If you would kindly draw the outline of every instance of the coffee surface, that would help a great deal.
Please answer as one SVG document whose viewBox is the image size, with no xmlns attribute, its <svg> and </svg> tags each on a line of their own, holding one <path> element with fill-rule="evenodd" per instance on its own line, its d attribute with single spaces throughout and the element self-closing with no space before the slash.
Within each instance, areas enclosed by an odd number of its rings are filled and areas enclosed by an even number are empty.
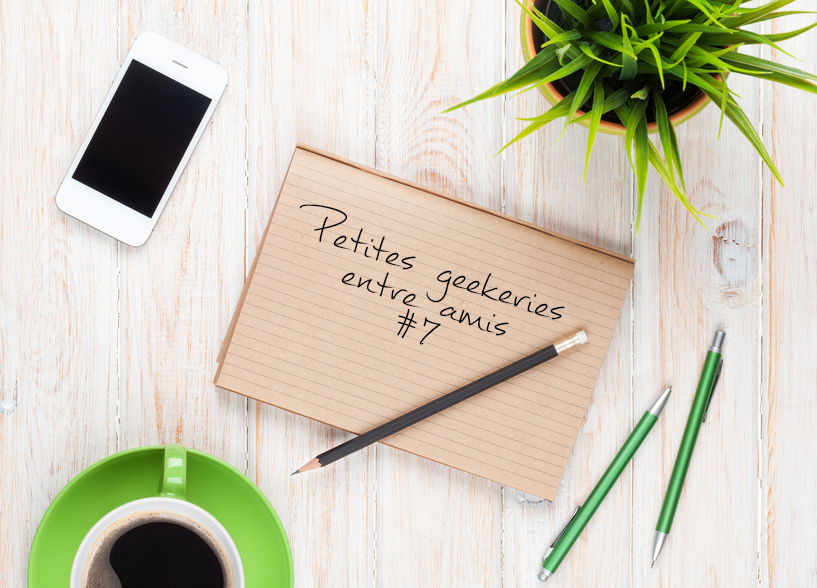
<svg viewBox="0 0 817 588">
<path fill-rule="evenodd" d="M 93 546 L 86 561 L 83 587 L 90 588 L 230 588 L 232 584 L 232 571 L 227 554 L 211 534 L 195 522 L 175 513 L 156 511 L 132 515 L 116 522 L 103 532 Z"/>
</svg>

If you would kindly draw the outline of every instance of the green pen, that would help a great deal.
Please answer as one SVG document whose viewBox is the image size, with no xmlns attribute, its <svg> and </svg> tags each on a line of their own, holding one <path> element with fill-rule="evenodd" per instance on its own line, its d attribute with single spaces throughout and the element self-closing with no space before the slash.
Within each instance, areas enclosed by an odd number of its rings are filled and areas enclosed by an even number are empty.
<svg viewBox="0 0 817 588">
<path fill-rule="evenodd" d="M 583 505 L 576 508 L 571 518 L 549 547 L 543 559 L 542 565 L 543 569 L 539 575 L 539 580 L 546 581 L 552 576 L 584 529 L 642 443 L 654 426 L 673 389 L 669 386 L 659 397 L 648 411 L 644 414 Z"/>
<path fill-rule="evenodd" d="M 725 336 L 724 331 L 718 330 L 715 335 L 713 343 L 707 354 L 674 466 L 657 524 L 653 555 L 651 567 L 653 566 L 669 534 L 701 425 L 706 419 L 706 415 L 711 397 L 720 375 L 722 364 L 721 350 Z"/>
</svg>

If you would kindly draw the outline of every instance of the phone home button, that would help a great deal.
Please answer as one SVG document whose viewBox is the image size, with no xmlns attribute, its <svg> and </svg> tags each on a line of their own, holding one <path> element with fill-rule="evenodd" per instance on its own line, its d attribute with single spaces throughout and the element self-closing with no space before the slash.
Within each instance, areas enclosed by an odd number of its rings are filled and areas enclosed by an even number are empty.
<svg viewBox="0 0 817 588">
<path fill-rule="evenodd" d="M 97 221 L 101 222 L 105 222 L 109 221 L 112 217 L 112 207 L 107 203 L 102 203 L 97 205 L 95 213 Z"/>
</svg>

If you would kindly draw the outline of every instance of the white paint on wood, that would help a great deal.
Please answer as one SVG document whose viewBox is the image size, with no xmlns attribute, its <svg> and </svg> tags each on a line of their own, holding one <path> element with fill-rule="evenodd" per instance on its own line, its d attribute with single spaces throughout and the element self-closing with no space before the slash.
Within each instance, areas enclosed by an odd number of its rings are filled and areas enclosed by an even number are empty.
<svg viewBox="0 0 817 588">
<path fill-rule="evenodd" d="M 61 213 L 54 204 L 55 193 L 116 72 L 116 2 L 99 2 L 92 6 L 74 3 L 55 6 L 41 2 L 2 2 L 0 10 L 0 266 L 0 502 L 0 586 L 25 587 L 28 554 L 36 528 L 48 504 L 75 474 L 116 449 L 115 400 L 117 385 L 117 261 L 115 244 L 106 236 Z M 75 30 L 86 32 L 78 38 Z"/>
<path fill-rule="evenodd" d="M 717 111 L 712 108 L 679 129 L 692 202 L 721 217 L 704 230 L 651 177 L 640 234 L 633 236 L 634 206 L 632 180 L 619 138 L 599 135 L 584 189 L 580 183 L 587 130 L 571 128 L 558 144 L 559 121 L 495 158 L 500 145 L 522 127 L 515 117 L 540 113 L 546 104 L 537 94 L 488 101 L 445 116 L 439 112 L 505 78 L 521 64 L 516 2 L 486 8 L 460 2 L 387 3 L 383 0 L 242 2 L 133 0 L 72 6 L 14 0 L 0 6 L 0 390 L 0 585 L 23 586 L 32 536 L 47 505 L 71 476 L 116 449 L 175 441 L 210 452 L 249 472 L 281 515 L 293 547 L 297 586 L 537 586 L 536 569 L 544 549 L 575 505 L 585 498 L 631 428 L 665 383 L 676 390 L 660 422 L 560 569 L 551 585 L 717 585 L 802 586 L 815 584 L 817 471 L 811 423 L 817 418 L 814 394 L 817 318 L 813 317 L 817 163 L 813 96 L 765 83 L 734 81 L 748 115 L 759 123 L 788 186 L 774 185 L 743 137 L 725 121 L 723 138 L 716 140 Z M 290 478 L 290 472 L 346 434 L 212 387 L 215 357 L 297 141 L 307 143 L 606 247 L 637 257 L 635 281 L 554 504 L 378 445 L 323 470 Z M 147 246 L 131 250 L 58 212 L 52 197 L 134 37 L 151 28 L 227 66 L 231 84 Z M 655 571 L 648 568 L 654 527 L 709 337 L 717 327 L 727 327 L 725 372 L 700 438 L 670 541 Z M 814 35 L 785 44 L 802 62 L 764 50 L 775 59 L 817 71 Z"/>
<path fill-rule="evenodd" d="M 253 96 L 248 105 L 248 164 L 249 168 L 247 266 L 251 265 L 297 142 L 302 142 L 374 166 L 375 128 L 375 6 L 365 0 L 305 2 L 272 2 L 252 0 L 249 4 L 250 23 L 249 92 Z M 317 454 L 349 438 L 341 431 L 252 400 L 250 404 L 250 475 L 270 499 L 284 523 L 292 546 L 296 586 L 370 586 L 374 581 L 375 538 L 374 533 L 374 450 L 360 452 L 326 469 L 293 476 L 289 475 Z"/>
<path fill-rule="evenodd" d="M 630 179 L 620 137 L 599 135 L 595 144 L 585 185 L 582 180 L 588 130 L 576 125 L 566 131 L 562 139 L 563 121 L 555 121 L 532 136 L 511 146 L 506 152 L 506 188 L 507 212 L 550 229 L 626 254 L 631 254 Z M 575 444 L 556 501 L 538 504 L 518 501 L 519 491 L 506 487 L 503 494 L 503 579 L 506 586 L 539 586 L 538 574 L 545 549 L 569 518 L 575 506 L 583 502 L 632 428 L 631 371 L 631 342 L 632 300 L 628 295 L 582 426 Z M 629 581 L 631 468 L 628 468 L 548 585 L 561 586 L 627 585 Z M 510 140 L 528 124 L 516 119 L 541 114 L 550 106 L 536 90 L 506 101 L 506 140 Z M 519 6 L 512 0 L 506 1 L 506 76 L 512 73 L 523 64 L 519 34 Z"/>
<path fill-rule="evenodd" d="M 214 363 L 241 289 L 244 268 L 246 191 L 247 7 L 237 3 L 181 1 L 168 6 L 157 0 L 123 0 L 120 6 L 120 51 L 123 58 L 136 36 L 145 29 L 157 32 L 223 65 L 228 71 L 229 85 L 148 243 L 140 248 L 120 246 L 120 311 L 122 448 L 176 442 L 211 453 L 244 471 L 247 445 L 246 400 L 212 385 Z"/>
<path fill-rule="evenodd" d="M 634 407 L 643 411 L 659 386 L 671 383 L 674 390 L 651 441 L 639 453 L 633 476 L 633 503 L 632 585 L 637 586 L 674 586 L 681 580 L 689 586 L 749 586 L 757 582 L 757 421 L 758 417 L 757 390 L 759 283 L 759 159 L 748 142 L 727 119 L 720 141 L 716 140 L 719 110 L 711 105 L 698 116 L 677 129 L 687 188 L 691 203 L 718 219 L 708 219 L 708 230 L 697 224 L 654 173 L 648 183 L 640 231 L 635 240 L 636 273 L 634 278 L 633 387 Z M 655 528 L 707 350 L 717 329 L 725 329 L 724 368 L 706 422 L 702 427 L 668 541 L 654 569 L 650 569 Z M 729 85 L 740 95 L 743 108 L 755 124 L 759 121 L 759 81 L 732 75 Z"/>
<path fill-rule="evenodd" d="M 503 75 L 502 5 L 498 3 L 483 4 L 447 2 L 402 3 L 381 1 L 378 6 L 378 39 L 377 168 L 485 206 L 498 208 L 501 197 L 502 159 L 492 157 L 501 148 L 502 102 L 495 99 L 447 114 L 440 112 L 495 84 Z M 501 487 L 494 483 L 385 446 L 377 447 L 377 586 L 501 586 Z"/>
<path fill-rule="evenodd" d="M 763 587 L 817 586 L 817 467 L 817 446 L 815 442 L 817 363 L 817 321 L 813 304 L 817 296 L 817 249 L 815 195 L 817 191 L 817 148 L 815 142 L 817 99 L 790 88 L 766 86 L 764 94 L 767 98 L 764 113 L 765 140 L 785 182 L 785 188 L 779 185 L 767 170 L 764 174 L 763 242 L 763 311 L 762 382 L 761 496 L 763 500 L 759 512 L 761 576 Z M 796 61 L 775 50 L 770 57 L 777 61 L 812 72 L 817 71 L 817 47 L 813 35 L 786 42 L 785 49 L 801 60 Z M 780 32 L 794 27 L 795 22 L 774 25 L 773 32 Z"/>
</svg>

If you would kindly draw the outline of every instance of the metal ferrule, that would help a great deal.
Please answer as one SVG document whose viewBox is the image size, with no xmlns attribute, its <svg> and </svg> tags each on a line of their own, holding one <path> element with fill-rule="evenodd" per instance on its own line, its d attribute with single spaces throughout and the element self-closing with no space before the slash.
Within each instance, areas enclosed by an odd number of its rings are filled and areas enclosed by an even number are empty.
<svg viewBox="0 0 817 588">
<path fill-rule="evenodd" d="M 709 350 L 710 351 L 716 353 L 721 353 L 723 343 L 725 336 L 725 332 L 721 330 L 718 330 L 715 335 L 712 345 Z"/>
<path fill-rule="evenodd" d="M 566 351 L 573 348 L 578 346 L 583 343 L 583 342 L 579 334 L 576 334 L 566 339 L 559 342 L 554 345 L 556 352 L 560 355 Z"/>
</svg>

